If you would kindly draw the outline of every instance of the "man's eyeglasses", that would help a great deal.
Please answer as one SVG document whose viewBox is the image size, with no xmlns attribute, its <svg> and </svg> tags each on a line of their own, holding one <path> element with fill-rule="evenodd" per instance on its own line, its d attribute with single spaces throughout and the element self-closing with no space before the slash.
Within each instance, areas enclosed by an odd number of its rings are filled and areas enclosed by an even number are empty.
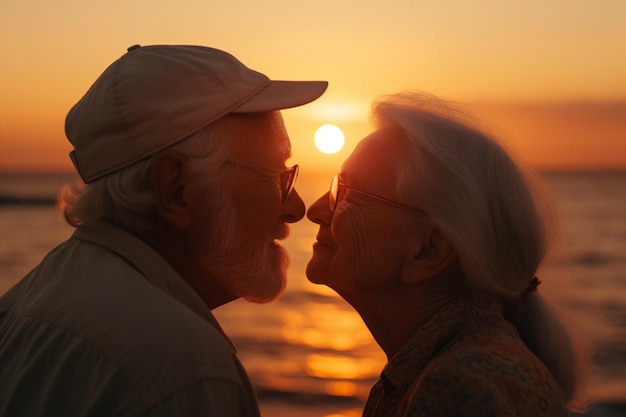
<svg viewBox="0 0 626 417">
<path fill-rule="evenodd" d="M 405 208 L 423 213 L 423 211 L 417 208 L 409 206 L 405 204 L 374 194 L 364 191 L 346 184 L 342 182 L 338 174 L 333 177 L 331 184 L 329 194 L 329 205 L 331 212 L 334 212 L 337 206 L 339 199 L 340 188 L 348 189 L 360 194 L 370 197 L 383 202 L 389 204 Z"/>
<path fill-rule="evenodd" d="M 285 170 L 278 170 L 266 167 L 243 164 L 227 161 L 226 164 L 245 169 L 255 173 L 269 177 L 280 178 L 282 202 L 284 202 L 292 191 L 299 172 L 299 165 L 297 164 Z"/>
</svg>

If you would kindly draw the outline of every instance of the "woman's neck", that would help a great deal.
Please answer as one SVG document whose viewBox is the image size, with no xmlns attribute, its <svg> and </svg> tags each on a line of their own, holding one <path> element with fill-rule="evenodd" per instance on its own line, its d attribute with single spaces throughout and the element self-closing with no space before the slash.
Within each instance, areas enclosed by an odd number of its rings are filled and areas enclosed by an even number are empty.
<svg viewBox="0 0 626 417">
<path fill-rule="evenodd" d="M 399 285 L 379 291 L 363 293 L 357 293 L 338 291 L 341 296 L 352 305 L 362 318 L 376 341 L 386 354 L 389 361 L 434 314 L 466 291 L 458 278 L 447 279 L 443 277 L 438 277 L 427 281 L 411 285 Z"/>
</svg>

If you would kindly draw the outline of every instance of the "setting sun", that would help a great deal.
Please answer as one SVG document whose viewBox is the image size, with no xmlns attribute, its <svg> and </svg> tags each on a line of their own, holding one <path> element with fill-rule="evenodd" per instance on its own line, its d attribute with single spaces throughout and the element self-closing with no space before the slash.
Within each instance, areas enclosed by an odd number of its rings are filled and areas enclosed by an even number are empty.
<svg viewBox="0 0 626 417">
<path fill-rule="evenodd" d="M 314 141 L 317 148 L 322 152 L 328 154 L 334 154 L 340 151 L 344 145 L 345 139 L 343 131 L 337 126 L 330 124 L 326 124 L 317 129 L 314 137 Z"/>
</svg>

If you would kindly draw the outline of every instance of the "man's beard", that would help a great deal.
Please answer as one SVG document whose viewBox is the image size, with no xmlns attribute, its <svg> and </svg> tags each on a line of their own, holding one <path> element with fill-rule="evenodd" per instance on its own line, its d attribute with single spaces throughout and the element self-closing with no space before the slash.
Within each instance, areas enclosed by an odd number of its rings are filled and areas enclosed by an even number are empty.
<svg viewBox="0 0 626 417">
<path fill-rule="evenodd" d="M 232 232 L 236 230 L 236 211 L 232 208 L 232 204 L 223 204 L 218 207 L 211 207 L 214 215 L 210 216 L 213 222 L 211 235 L 207 244 L 200 247 L 194 252 L 200 264 L 209 272 L 210 277 L 220 280 L 222 286 L 230 292 L 233 296 L 240 297 L 252 302 L 263 303 L 276 299 L 284 290 L 286 283 L 286 273 L 289 262 L 288 252 L 281 246 L 274 244 L 269 235 L 267 241 L 253 242 L 246 236 L 237 236 Z"/>
</svg>

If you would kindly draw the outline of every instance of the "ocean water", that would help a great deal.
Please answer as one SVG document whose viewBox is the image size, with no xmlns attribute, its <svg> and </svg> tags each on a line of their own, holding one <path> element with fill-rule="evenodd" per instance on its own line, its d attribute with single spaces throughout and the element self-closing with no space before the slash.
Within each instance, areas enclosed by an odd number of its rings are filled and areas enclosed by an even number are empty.
<svg viewBox="0 0 626 417">
<path fill-rule="evenodd" d="M 257 390 L 264 415 L 358 416 L 371 387 L 385 363 L 385 358 L 360 319 L 350 306 L 325 287 L 308 283 L 304 272 L 318 228 L 306 219 L 292 226 L 290 236 L 285 243 L 291 257 L 287 290 L 280 299 L 270 304 L 258 305 L 239 300 L 214 310 L 216 316 L 238 349 L 239 355 Z M 558 301 L 573 326 L 593 349 L 595 364 L 589 371 L 589 395 L 594 400 L 606 403 L 626 402 L 626 173 L 543 173 L 543 178 L 553 196 L 561 219 L 563 236 L 560 246 L 541 273 L 541 290 Z M 53 203 L 57 188 L 70 177 L 66 175 L 12 174 L 0 174 L 0 295 L 38 263 L 47 252 L 70 235 L 73 229 L 63 223 Z M 304 172 L 299 179 L 296 187 L 308 206 L 326 190 L 330 179 L 330 175 L 308 176 Z"/>
</svg>

